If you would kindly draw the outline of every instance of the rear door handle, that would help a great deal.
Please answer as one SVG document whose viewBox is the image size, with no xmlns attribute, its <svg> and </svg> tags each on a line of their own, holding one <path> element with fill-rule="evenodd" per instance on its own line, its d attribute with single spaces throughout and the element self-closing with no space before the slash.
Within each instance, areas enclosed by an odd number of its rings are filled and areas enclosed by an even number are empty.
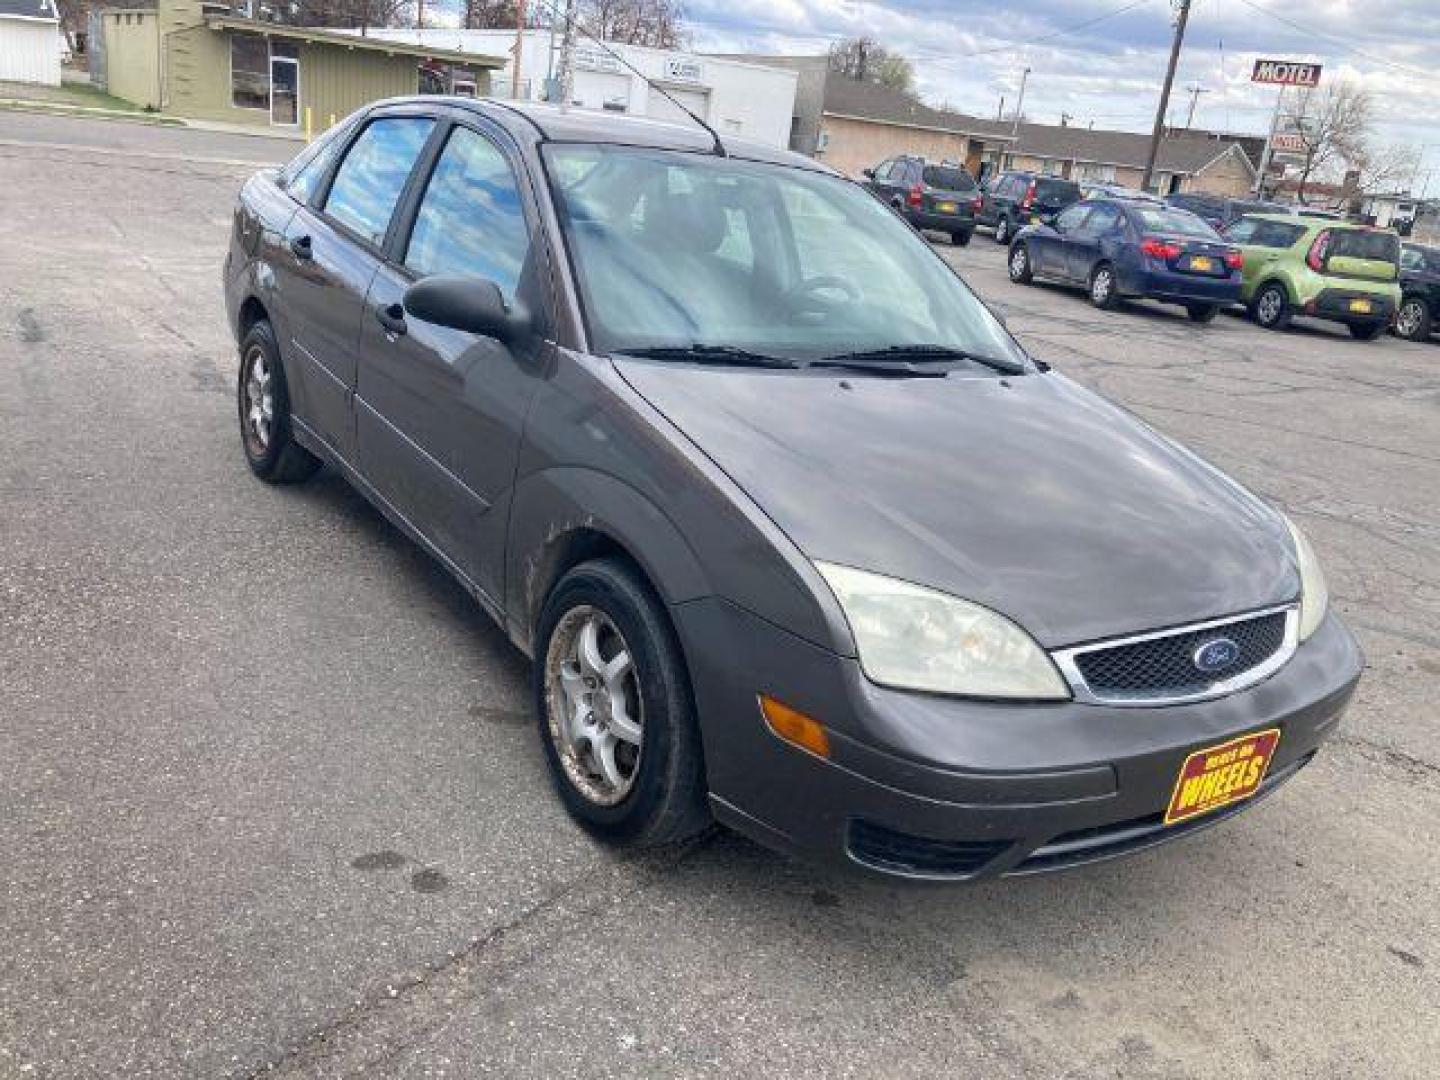
<svg viewBox="0 0 1440 1080">
<path fill-rule="evenodd" d="M 395 335 L 404 335 L 407 331 L 403 305 L 399 303 L 394 303 L 387 306 L 375 309 L 376 318 L 388 333 Z"/>
<path fill-rule="evenodd" d="M 311 237 L 307 234 L 291 239 L 289 245 L 291 251 L 298 259 L 308 260 L 313 258 L 313 250 Z"/>
</svg>

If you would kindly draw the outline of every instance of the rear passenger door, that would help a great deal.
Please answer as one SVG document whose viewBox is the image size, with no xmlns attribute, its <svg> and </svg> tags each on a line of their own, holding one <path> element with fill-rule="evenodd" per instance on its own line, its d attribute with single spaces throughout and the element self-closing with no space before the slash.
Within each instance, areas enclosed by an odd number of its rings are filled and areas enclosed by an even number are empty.
<svg viewBox="0 0 1440 1080">
<path fill-rule="evenodd" d="M 385 262 L 375 276 L 366 301 L 356 402 L 360 463 L 366 478 L 386 501 L 497 607 L 501 597 L 505 527 L 523 421 L 539 383 L 545 328 L 550 324 L 549 265 L 523 163 L 503 132 L 476 116 L 445 122 L 416 177 Z M 404 292 L 414 281 L 433 275 L 485 277 L 498 285 L 507 302 L 520 304 L 530 313 L 538 331 L 533 343 L 513 350 L 496 339 L 434 325 L 410 316 L 403 308 Z"/>
<path fill-rule="evenodd" d="M 284 303 L 289 341 L 283 344 L 292 381 L 299 383 L 296 394 L 301 403 L 295 419 L 345 461 L 354 461 L 354 425 L 351 399 L 356 380 L 362 304 L 378 267 L 391 218 L 412 169 L 433 127 L 433 120 L 423 116 L 379 113 L 366 120 L 351 138 L 332 174 L 328 174 L 288 223 L 276 265 L 278 291 Z"/>
</svg>

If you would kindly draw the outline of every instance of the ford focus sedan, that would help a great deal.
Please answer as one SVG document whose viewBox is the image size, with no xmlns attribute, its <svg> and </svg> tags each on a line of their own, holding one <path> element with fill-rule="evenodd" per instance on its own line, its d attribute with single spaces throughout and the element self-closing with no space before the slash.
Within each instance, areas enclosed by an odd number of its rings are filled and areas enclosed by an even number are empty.
<svg viewBox="0 0 1440 1080">
<path fill-rule="evenodd" d="M 582 826 L 618 845 L 673 843 L 719 821 L 777 849 L 904 878 L 958 880 L 1053 870 L 1136 851 L 1224 820 L 1301 771 L 1336 727 L 1361 671 L 1356 643 L 1331 611 L 1316 554 L 1293 523 L 1191 453 L 1028 355 L 940 257 L 864 189 L 811 160 L 684 126 L 494 101 L 425 98 L 385 102 L 356 113 L 282 170 L 257 174 L 241 192 L 223 280 L 239 353 L 238 420 L 247 464 L 262 481 L 300 482 L 323 464 L 340 473 L 448 570 L 532 661 L 536 733 L 560 798 Z"/>
</svg>

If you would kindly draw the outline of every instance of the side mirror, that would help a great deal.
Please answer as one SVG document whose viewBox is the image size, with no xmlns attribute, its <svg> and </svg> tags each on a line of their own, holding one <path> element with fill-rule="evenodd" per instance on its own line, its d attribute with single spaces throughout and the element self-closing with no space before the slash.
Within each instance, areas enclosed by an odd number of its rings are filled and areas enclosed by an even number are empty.
<svg viewBox="0 0 1440 1080">
<path fill-rule="evenodd" d="M 518 304 L 507 304 L 498 285 L 490 279 L 470 276 L 437 275 L 422 279 L 408 288 L 404 295 L 403 304 L 407 313 L 419 320 L 454 329 L 495 338 L 507 344 L 512 344 L 530 329 L 530 318 Z"/>
<path fill-rule="evenodd" d="M 868 179 L 874 179 L 875 175 L 874 168 L 862 168 L 862 175 Z"/>
</svg>

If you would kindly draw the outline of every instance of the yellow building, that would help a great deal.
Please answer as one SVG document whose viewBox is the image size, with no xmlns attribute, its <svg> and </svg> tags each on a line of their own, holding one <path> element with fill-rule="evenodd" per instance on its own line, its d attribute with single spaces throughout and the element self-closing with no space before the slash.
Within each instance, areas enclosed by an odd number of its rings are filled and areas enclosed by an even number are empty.
<svg viewBox="0 0 1440 1080">
<path fill-rule="evenodd" d="M 155 8 L 111 9 L 101 15 L 104 87 L 112 95 L 153 110 L 180 117 L 307 132 L 320 130 L 370 101 L 432 89 L 481 95 L 488 93 L 490 72 L 505 64 L 502 58 L 381 40 L 330 30 L 285 25 L 232 16 L 228 5 L 190 0 L 159 0 Z"/>
</svg>

